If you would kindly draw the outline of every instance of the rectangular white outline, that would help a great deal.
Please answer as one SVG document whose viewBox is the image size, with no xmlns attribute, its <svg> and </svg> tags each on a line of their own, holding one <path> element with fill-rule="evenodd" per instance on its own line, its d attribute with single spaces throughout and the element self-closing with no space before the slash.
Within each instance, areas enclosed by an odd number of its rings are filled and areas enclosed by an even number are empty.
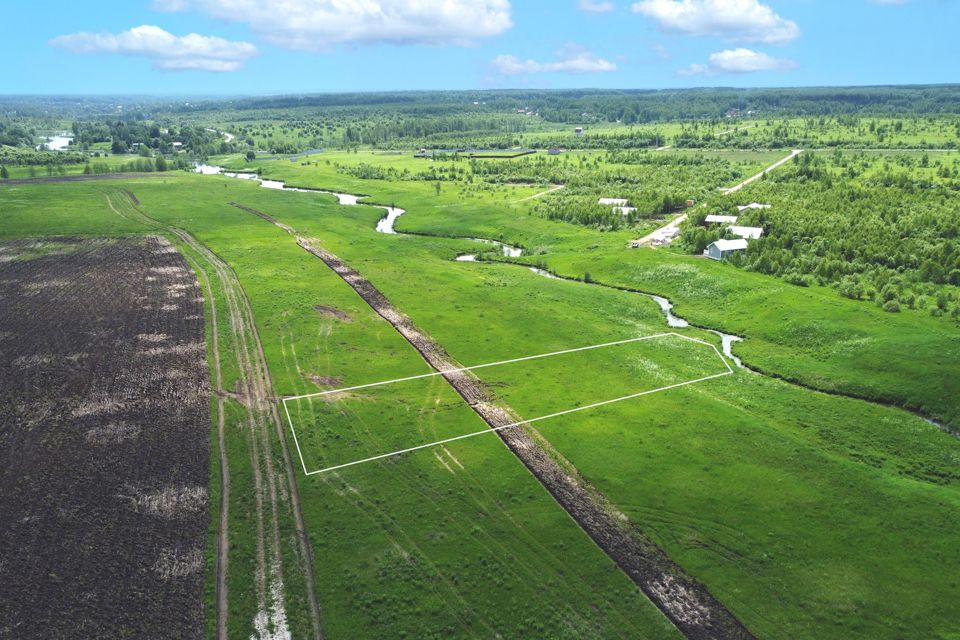
<svg viewBox="0 0 960 640">
<path fill-rule="evenodd" d="M 717 348 L 711 343 L 674 332 L 667 332 L 658 334 L 583 347 L 484 364 L 440 371 L 379 382 L 321 392 L 285 397 L 282 402 L 305 475 L 311 476 L 419 450 L 531 423 L 644 396 L 659 392 L 690 385 L 729 375 L 734 373 L 727 360 Z M 675 337 L 705 345 L 713 349 L 726 368 L 726 372 L 650 390 L 517 422 L 497 427 L 489 427 L 483 430 L 457 436 L 359 460 L 312 471 L 307 470 L 293 423 L 287 405 L 288 401 L 309 398 L 414 380 L 536 359 L 642 341 L 669 336 Z"/>
</svg>

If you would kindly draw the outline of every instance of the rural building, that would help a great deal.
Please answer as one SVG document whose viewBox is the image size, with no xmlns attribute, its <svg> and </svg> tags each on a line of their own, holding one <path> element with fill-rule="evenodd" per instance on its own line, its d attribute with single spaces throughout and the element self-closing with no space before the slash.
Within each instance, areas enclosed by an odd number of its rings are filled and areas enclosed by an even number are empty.
<svg viewBox="0 0 960 640">
<path fill-rule="evenodd" d="M 737 207 L 739 211 L 743 212 L 742 211 L 750 209 L 767 209 L 771 208 L 771 205 L 767 204 L 752 203 L 750 204 Z"/>
<path fill-rule="evenodd" d="M 131 151 L 136 152 L 138 151 L 140 147 L 140 143 L 136 142 L 132 143 L 130 147 Z"/>
<path fill-rule="evenodd" d="M 582 136 L 584 132 L 583 128 L 581 127 L 577 127 L 574 131 L 576 136 Z"/>
<path fill-rule="evenodd" d="M 178 152 L 182 150 L 183 144 L 182 142 L 174 142 L 173 141 L 172 146 L 173 151 Z"/>
<path fill-rule="evenodd" d="M 759 227 L 735 226 L 729 226 L 729 231 L 740 238 L 751 239 L 759 239 L 763 233 L 763 229 Z"/>
<path fill-rule="evenodd" d="M 735 224 L 739 218 L 736 216 L 722 215 L 711 214 L 707 215 L 704 221 L 708 224 Z"/>
<path fill-rule="evenodd" d="M 710 244 L 704 251 L 704 256 L 714 260 L 721 261 L 733 253 L 745 250 L 748 245 L 747 239 L 727 240 L 721 239 Z"/>
<path fill-rule="evenodd" d="M 601 205 L 618 206 L 625 206 L 629 203 L 627 199 L 617 198 L 600 198 L 597 203 Z"/>
</svg>

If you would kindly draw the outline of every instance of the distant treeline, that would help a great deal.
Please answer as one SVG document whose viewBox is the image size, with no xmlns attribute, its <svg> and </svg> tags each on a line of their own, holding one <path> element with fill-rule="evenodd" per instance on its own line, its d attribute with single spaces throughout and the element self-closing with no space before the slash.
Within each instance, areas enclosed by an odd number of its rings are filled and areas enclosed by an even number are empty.
<svg viewBox="0 0 960 640">
<path fill-rule="evenodd" d="M 939 114 L 960 114 L 960 85 L 936 85 L 931 86 L 757 89 L 716 88 L 711 89 L 641 90 L 517 90 L 333 94 L 250 98 L 230 101 L 229 108 L 236 110 L 348 107 L 375 107 L 392 111 L 399 109 L 426 115 L 444 115 L 456 111 L 475 111 L 498 112 L 523 109 L 535 112 L 548 122 L 571 123 L 607 122 L 643 123 L 720 117 L 733 111 L 785 116 L 862 114 L 868 115 Z M 171 110 L 177 112 L 220 109 L 226 106 L 222 102 L 210 101 L 188 106 L 180 105 Z"/>
</svg>

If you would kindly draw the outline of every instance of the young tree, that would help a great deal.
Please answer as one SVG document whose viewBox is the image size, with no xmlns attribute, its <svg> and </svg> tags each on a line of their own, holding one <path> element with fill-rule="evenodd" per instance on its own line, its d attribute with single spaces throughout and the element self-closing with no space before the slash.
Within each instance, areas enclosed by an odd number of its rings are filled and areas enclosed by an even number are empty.
<svg viewBox="0 0 960 640">
<path fill-rule="evenodd" d="M 0 179 L 8 179 L 9 177 L 9 172 L 6 166 L 0 166 Z"/>
</svg>

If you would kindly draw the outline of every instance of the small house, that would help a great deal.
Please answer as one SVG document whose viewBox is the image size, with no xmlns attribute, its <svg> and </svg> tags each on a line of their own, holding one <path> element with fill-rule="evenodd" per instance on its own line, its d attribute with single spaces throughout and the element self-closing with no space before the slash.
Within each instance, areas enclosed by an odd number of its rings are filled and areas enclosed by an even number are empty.
<svg viewBox="0 0 960 640">
<path fill-rule="evenodd" d="M 134 142 L 133 144 L 132 142 L 130 148 L 132 152 L 136 152 L 139 151 L 140 146 L 140 142 Z"/>
<path fill-rule="evenodd" d="M 735 224 L 739 218 L 736 216 L 722 215 L 710 214 L 705 217 L 704 221 L 708 224 Z"/>
<path fill-rule="evenodd" d="M 741 251 L 746 250 L 749 242 L 745 239 L 730 240 L 720 239 L 708 245 L 703 254 L 706 257 L 714 260 L 721 261 L 728 257 L 732 254 Z"/>
<path fill-rule="evenodd" d="M 182 142 L 177 141 L 172 143 L 172 148 L 174 152 L 178 152 L 182 150 L 183 146 Z"/>
<path fill-rule="evenodd" d="M 735 226 L 729 226 L 728 228 L 731 233 L 741 238 L 748 239 L 759 239 L 763 234 L 763 229 L 759 227 Z"/>
<path fill-rule="evenodd" d="M 574 131 L 575 135 L 579 137 L 583 135 L 584 131 L 585 130 L 581 127 L 576 127 Z"/>
</svg>

